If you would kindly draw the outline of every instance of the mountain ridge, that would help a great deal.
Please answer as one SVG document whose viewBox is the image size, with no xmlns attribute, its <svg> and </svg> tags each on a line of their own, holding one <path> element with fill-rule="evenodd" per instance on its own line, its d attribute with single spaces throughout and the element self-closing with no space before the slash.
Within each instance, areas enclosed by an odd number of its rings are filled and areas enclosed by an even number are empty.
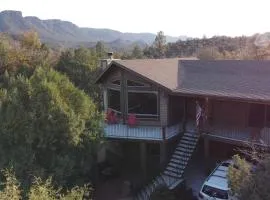
<svg viewBox="0 0 270 200">
<path fill-rule="evenodd" d="M 156 35 L 152 33 L 132 33 L 126 32 L 126 33 L 115 30 L 104 28 L 103 29 L 95 28 L 80 27 L 73 23 L 68 21 L 64 21 L 59 19 L 50 19 L 42 20 L 35 16 L 23 16 L 21 11 L 6 10 L 1 12 L 0 13 L 0 32 L 8 33 L 13 35 L 17 35 L 30 30 L 35 30 L 39 35 L 42 42 L 47 43 L 56 43 L 60 44 L 67 43 L 71 46 L 75 46 L 79 44 L 88 43 L 94 43 L 98 41 L 102 41 L 106 43 L 111 43 L 115 41 L 121 41 L 122 45 L 126 44 L 122 41 L 126 41 L 127 45 L 138 42 L 138 40 L 140 44 L 144 41 L 145 45 L 150 44 L 154 41 Z M 180 39 L 184 40 L 188 38 L 184 37 L 178 37 L 166 36 L 167 42 L 174 42 Z"/>
</svg>

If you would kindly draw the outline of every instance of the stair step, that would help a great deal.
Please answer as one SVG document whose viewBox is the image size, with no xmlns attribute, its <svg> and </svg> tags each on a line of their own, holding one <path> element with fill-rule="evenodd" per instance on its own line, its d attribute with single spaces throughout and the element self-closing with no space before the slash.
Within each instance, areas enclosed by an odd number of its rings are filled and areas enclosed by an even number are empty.
<svg viewBox="0 0 270 200">
<path fill-rule="evenodd" d="M 168 187 L 169 187 L 174 184 L 180 180 L 182 180 L 182 178 L 177 178 L 169 176 L 164 174 L 163 176 L 163 180 L 164 179 L 167 186 Z"/>
<path fill-rule="evenodd" d="M 197 145 L 197 139 L 192 138 L 184 136 L 183 136 L 181 140 L 179 141 L 183 141 L 183 140 L 196 143 Z"/>
<path fill-rule="evenodd" d="M 178 151 L 174 152 L 174 154 L 172 156 L 172 158 L 176 158 L 180 160 L 189 160 L 189 158 L 191 154 L 185 152 L 179 151 Z"/>
<path fill-rule="evenodd" d="M 183 143 L 179 143 L 177 147 L 181 147 L 189 149 L 194 149 L 196 145 L 188 145 Z"/>
<path fill-rule="evenodd" d="M 187 153 L 191 153 L 195 150 L 192 149 L 189 149 L 181 147 L 177 147 L 176 150 L 181 151 Z"/>
<path fill-rule="evenodd" d="M 136 199 L 141 200 L 149 200 L 152 193 L 160 186 L 165 184 L 169 188 L 173 189 L 174 188 L 180 183 L 183 181 L 182 177 L 185 169 L 197 145 L 197 143 L 199 139 L 199 135 L 194 133 L 185 132 L 172 155 L 171 159 L 163 173 L 159 176 L 158 176 L 154 179 L 152 181 L 149 185 L 147 185 L 137 194 Z"/>
<path fill-rule="evenodd" d="M 164 174 L 170 177 L 177 178 L 181 178 L 182 176 L 182 172 L 179 174 L 168 171 L 165 171 Z"/>
<path fill-rule="evenodd" d="M 197 138 L 195 139 L 199 138 L 199 135 L 198 134 L 190 133 L 186 132 L 185 134 L 184 132 L 184 136 L 192 137 L 193 138 Z"/>
<path fill-rule="evenodd" d="M 174 183 L 169 186 L 168 189 L 171 190 L 175 188 L 181 183 L 182 183 L 184 179 L 180 178 L 182 179 L 179 179 L 175 181 L 174 182 Z"/>
<path fill-rule="evenodd" d="M 181 143 L 189 145 L 196 145 L 197 143 L 197 141 L 193 140 L 187 140 L 182 138 L 180 142 Z"/>
<path fill-rule="evenodd" d="M 175 155 L 173 155 L 170 161 L 171 162 L 177 163 L 181 164 L 179 163 L 184 163 L 188 161 L 189 159 L 190 158 L 181 156 Z"/>
<path fill-rule="evenodd" d="M 164 170 L 167 171 L 172 171 L 176 173 L 180 173 L 182 169 L 183 170 L 184 170 L 186 166 L 187 165 L 181 165 L 178 167 L 173 166 L 175 165 L 168 165 L 166 169 Z"/>
<path fill-rule="evenodd" d="M 173 167 L 177 169 L 181 169 L 184 167 L 181 167 L 186 165 L 182 165 L 175 163 L 171 162 L 167 165 Z"/>
<path fill-rule="evenodd" d="M 175 151 L 174 154 L 177 155 L 184 157 L 188 157 L 188 159 L 191 155 L 191 153 L 187 152 L 179 151 Z"/>
<path fill-rule="evenodd" d="M 170 161 L 170 162 L 175 163 L 179 165 L 186 165 L 187 164 L 187 160 L 178 159 L 172 158 Z"/>
<path fill-rule="evenodd" d="M 181 172 L 181 170 L 182 172 L 185 167 L 184 165 L 180 168 L 176 168 L 172 166 L 166 166 L 168 167 L 164 170 L 167 171 L 172 171 L 178 174 L 182 173 Z"/>
</svg>

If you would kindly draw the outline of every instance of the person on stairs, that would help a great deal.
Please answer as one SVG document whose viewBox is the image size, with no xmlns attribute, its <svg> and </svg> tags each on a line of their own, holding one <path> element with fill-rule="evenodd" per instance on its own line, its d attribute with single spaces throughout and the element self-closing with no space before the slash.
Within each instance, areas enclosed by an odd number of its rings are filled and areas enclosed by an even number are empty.
<svg viewBox="0 0 270 200">
<path fill-rule="evenodd" d="M 202 104 L 199 100 L 196 100 L 196 126 L 198 134 L 201 134 L 203 130 L 204 119 L 205 115 L 204 108 Z"/>
</svg>

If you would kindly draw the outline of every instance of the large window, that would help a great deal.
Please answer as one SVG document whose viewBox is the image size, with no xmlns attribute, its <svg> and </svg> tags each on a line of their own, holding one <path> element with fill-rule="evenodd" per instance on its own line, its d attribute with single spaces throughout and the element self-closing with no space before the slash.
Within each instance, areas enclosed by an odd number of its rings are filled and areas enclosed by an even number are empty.
<svg viewBox="0 0 270 200">
<path fill-rule="evenodd" d="M 117 112 L 121 112 L 120 95 L 120 91 L 118 90 L 109 89 L 107 90 L 108 100 L 108 108 L 110 108 Z"/>
<path fill-rule="evenodd" d="M 137 92 L 129 91 L 128 94 L 128 113 L 131 114 L 131 113 L 136 114 L 136 117 L 141 118 L 147 118 L 145 119 L 154 118 L 158 118 L 158 100 L 157 95 L 156 93 L 142 92 Z"/>
</svg>

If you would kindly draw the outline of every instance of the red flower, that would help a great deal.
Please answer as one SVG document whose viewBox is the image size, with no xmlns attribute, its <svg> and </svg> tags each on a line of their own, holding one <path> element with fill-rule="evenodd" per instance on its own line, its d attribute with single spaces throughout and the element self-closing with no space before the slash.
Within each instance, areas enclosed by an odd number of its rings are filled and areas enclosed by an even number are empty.
<svg viewBox="0 0 270 200">
<path fill-rule="evenodd" d="M 137 119 L 135 114 L 129 114 L 128 119 L 128 125 L 133 126 L 135 126 L 137 123 Z"/>
</svg>

